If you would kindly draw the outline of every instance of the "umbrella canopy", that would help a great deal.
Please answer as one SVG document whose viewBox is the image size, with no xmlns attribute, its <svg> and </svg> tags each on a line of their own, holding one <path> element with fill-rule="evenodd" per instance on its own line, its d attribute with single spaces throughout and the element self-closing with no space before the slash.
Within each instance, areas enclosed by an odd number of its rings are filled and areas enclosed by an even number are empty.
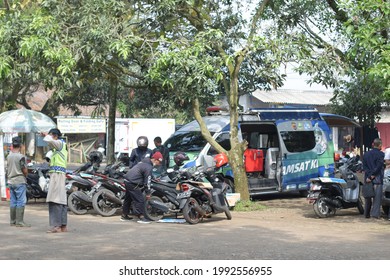
<svg viewBox="0 0 390 280">
<path fill-rule="evenodd" d="M 4 133 L 27 133 L 34 132 L 36 133 L 49 131 L 51 128 L 55 128 L 56 126 L 55 122 L 51 118 L 44 114 L 39 112 L 22 108 L 23 109 L 12 110 L 4 112 L 0 114 L 0 131 Z"/>
</svg>

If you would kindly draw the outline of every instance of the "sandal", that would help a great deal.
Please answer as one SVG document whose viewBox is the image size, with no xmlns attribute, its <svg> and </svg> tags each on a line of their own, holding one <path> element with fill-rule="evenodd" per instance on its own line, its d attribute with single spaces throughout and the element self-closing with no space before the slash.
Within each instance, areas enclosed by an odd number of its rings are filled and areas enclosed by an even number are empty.
<svg viewBox="0 0 390 280">
<path fill-rule="evenodd" d="M 47 231 L 47 233 L 58 233 L 62 232 L 61 229 L 61 227 L 55 227 Z"/>
</svg>

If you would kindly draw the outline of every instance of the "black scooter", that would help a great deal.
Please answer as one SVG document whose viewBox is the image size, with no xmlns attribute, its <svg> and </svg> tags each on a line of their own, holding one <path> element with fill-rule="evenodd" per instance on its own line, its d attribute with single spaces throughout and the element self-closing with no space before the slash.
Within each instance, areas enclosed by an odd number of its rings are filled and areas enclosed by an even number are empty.
<svg viewBox="0 0 390 280">
<path fill-rule="evenodd" d="M 46 164 L 37 164 L 29 166 L 28 167 L 28 173 L 26 178 L 27 183 L 26 194 L 27 199 L 35 199 L 46 198 L 47 196 L 47 189 L 49 181 L 48 170 L 49 172 L 49 166 Z"/>
<path fill-rule="evenodd" d="M 116 211 L 122 208 L 123 202 L 125 197 L 126 189 L 125 185 L 124 180 L 120 180 L 109 177 L 102 174 L 101 173 L 100 178 L 98 183 L 100 186 L 99 190 L 93 195 L 92 200 L 92 204 L 95 211 L 102 216 L 106 217 L 114 215 Z"/>
<path fill-rule="evenodd" d="M 185 172 L 181 172 L 177 170 L 170 169 L 166 175 L 161 177 L 157 179 L 153 179 L 149 180 L 147 187 L 145 191 L 145 217 L 153 221 L 161 220 L 165 215 L 173 214 L 177 218 L 179 214 L 181 214 L 183 207 L 180 207 L 180 203 L 181 199 L 178 195 L 184 189 L 189 190 L 189 183 L 187 182 L 189 175 Z"/>
<path fill-rule="evenodd" d="M 180 207 L 183 209 L 183 215 L 186 221 L 191 224 L 196 224 L 205 217 L 211 217 L 212 214 L 225 213 L 227 219 L 231 221 L 232 217 L 226 197 L 226 194 L 230 186 L 219 178 L 213 168 L 204 171 L 202 167 L 198 167 L 195 173 L 193 174 L 190 187 L 188 191 L 182 190 L 184 191 L 177 196 L 182 199 Z M 204 182 L 203 178 L 204 178 L 209 182 Z"/>
<path fill-rule="evenodd" d="M 360 193 L 362 185 L 355 173 L 362 170 L 362 164 L 358 156 L 348 159 L 343 165 L 339 167 L 341 178 L 318 177 L 310 179 L 310 189 L 307 198 L 308 202 L 313 204 L 313 208 L 316 215 L 321 218 L 329 217 L 335 215 L 337 210 L 342 209 L 352 208 L 356 207 L 361 215 L 364 213 L 363 205 Z"/>
</svg>

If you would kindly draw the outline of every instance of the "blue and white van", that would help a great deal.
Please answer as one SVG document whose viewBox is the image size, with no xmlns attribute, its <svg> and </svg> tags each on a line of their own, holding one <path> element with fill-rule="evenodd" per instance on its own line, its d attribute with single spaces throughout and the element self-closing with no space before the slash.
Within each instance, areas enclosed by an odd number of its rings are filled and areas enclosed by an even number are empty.
<svg viewBox="0 0 390 280">
<path fill-rule="evenodd" d="M 251 109 L 239 115 L 239 137 L 248 141 L 248 149 L 244 155 L 246 169 L 248 178 L 250 195 L 290 191 L 298 191 L 304 193 L 308 190 L 308 179 L 315 177 L 334 176 L 334 148 L 331 129 L 318 111 L 314 109 L 271 109 Z M 196 121 L 192 121 L 179 129 L 163 144 L 170 149 L 171 160 L 175 152 L 181 151 L 186 153 L 190 159 L 185 166 L 202 166 L 209 167 L 213 165 L 213 156 L 218 152 L 201 136 L 200 127 Z M 204 117 L 205 124 L 217 142 L 227 150 L 230 150 L 230 119 L 229 115 L 218 114 Z M 226 177 L 234 182 L 234 176 L 228 165 L 223 171 Z"/>
</svg>

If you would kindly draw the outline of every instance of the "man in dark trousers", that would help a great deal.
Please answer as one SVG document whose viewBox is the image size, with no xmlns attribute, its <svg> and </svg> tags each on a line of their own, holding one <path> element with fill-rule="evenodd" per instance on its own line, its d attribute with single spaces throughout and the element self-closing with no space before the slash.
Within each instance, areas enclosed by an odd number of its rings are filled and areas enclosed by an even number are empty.
<svg viewBox="0 0 390 280">
<path fill-rule="evenodd" d="M 122 209 L 121 221 L 131 220 L 132 218 L 128 216 L 130 210 L 131 202 L 133 202 L 133 206 L 134 214 L 140 219 L 136 222 L 143 223 L 150 223 L 151 221 L 147 220 L 144 216 L 144 205 L 145 201 L 142 189 L 148 182 L 152 176 L 153 165 L 158 165 L 162 158 L 161 152 L 157 152 L 150 158 L 144 158 L 124 175 L 126 188 L 126 193 Z"/>
<path fill-rule="evenodd" d="M 366 218 L 370 218 L 370 217 L 378 219 L 380 218 L 380 212 L 382 197 L 383 182 L 384 172 L 384 154 L 381 150 L 382 146 L 382 142 L 380 138 L 376 138 L 373 142 L 373 148 L 369 151 L 365 153 L 363 159 L 364 179 L 366 183 L 372 183 L 374 187 L 374 197 L 365 198 L 365 209 L 364 213 Z"/>
</svg>

